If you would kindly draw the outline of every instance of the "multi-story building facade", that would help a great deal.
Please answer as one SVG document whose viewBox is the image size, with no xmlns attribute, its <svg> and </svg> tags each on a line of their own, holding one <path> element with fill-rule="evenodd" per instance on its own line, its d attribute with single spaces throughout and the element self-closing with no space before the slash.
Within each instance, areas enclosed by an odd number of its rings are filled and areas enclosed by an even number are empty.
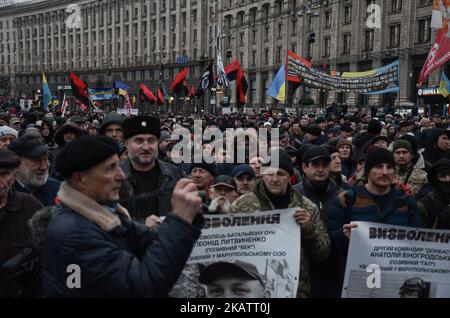
<svg viewBox="0 0 450 318">
<path fill-rule="evenodd" d="M 319 5 L 305 9 L 299 0 L 115 0 L 85 1 L 63 0 L 37 0 L 0 9 L 0 73 L 9 78 L 12 87 L 18 92 L 40 87 L 40 73 L 44 71 L 51 86 L 68 85 L 68 71 L 73 70 L 94 87 L 98 82 L 109 83 L 114 79 L 120 79 L 128 84 L 136 91 L 142 82 L 158 85 L 162 63 L 162 76 L 167 85 L 185 65 L 176 62 L 187 62 L 179 57 L 189 57 L 189 85 L 197 84 L 205 66 L 214 56 L 216 26 L 220 25 L 222 33 L 222 52 L 225 64 L 231 61 L 225 55 L 240 60 L 250 86 L 247 95 L 248 105 L 262 107 L 275 103 L 265 93 L 281 65 L 285 62 L 287 48 L 318 65 L 336 71 L 366 71 L 400 59 L 401 70 L 400 81 L 401 90 L 400 94 L 366 96 L 304 89 L 298 90 L 292 101 L 294 105 L 309 95 L 317 103 L 346 102 L 350 105 L 382 104 L 386 102 L 401 104 L 416 102 L 418 76 L 434 39 L 435 32 L 430 29 L 432 0 L 345 0 L 311 1 Z M 366 24 L 370 14 L 367 9 L 373 3 L 381 9 L 380 28 L 371 28 Z M 79 5 L 81 21 L 79 27 L 67 27 L 66 22 L 72 13 L 65 11 L 70 4 Z M 425 85 L 435 85 L 438 81 L 438 75 L 434 74 Z M 310 43 L 308 36 L 315 32 L 316 43 Z"/>
</svg>

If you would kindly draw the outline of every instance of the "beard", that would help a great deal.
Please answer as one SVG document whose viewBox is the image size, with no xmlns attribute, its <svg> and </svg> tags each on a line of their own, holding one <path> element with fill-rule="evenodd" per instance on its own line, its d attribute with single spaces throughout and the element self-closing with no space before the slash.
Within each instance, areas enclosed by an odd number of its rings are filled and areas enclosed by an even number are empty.
<svg viewBox="0 0 450 318">
<path fill-rule="evenodd" d="M 129 155 L 129 156 L 132 161 L 142 165 L 145 165 L 150 164 L 154 162 L 157 156 L 157 153 L 150 151 L 152 152 L 138 154 L 133 156 L 130 152 Z M 146 158 L 141 157 L 145 154 Z"/>
<path fill-rule="evenodd" d="M 28 187 L 32 187 L 36 188 L 45 185 L 47 181 L 49 176 L 48 172 L 39 175 L 35 172 L 28 170 L 22 170 L 20 174 L 20 181 L 26 185 Z"/>
<path fill-rule="evenodd" d="M 210 204 L 208 209 L 210 213 L 224 214 L 228 213 L 230 210 L 231 205 L 229 201 L 224 197 L 221 196 L 212 200 Z M 224 202 L 219 202 L 222 201 Z"/>
</svg>

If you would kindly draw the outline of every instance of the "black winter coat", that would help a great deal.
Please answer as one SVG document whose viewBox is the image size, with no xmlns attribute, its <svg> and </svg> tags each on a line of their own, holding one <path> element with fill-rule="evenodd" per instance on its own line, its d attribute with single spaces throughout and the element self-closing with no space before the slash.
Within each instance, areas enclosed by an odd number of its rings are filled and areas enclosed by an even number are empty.
<svg viewBox="0 0 450 318">
<path fill-rule="evenodd" d="M 42 260 L 44 293 L 45 297 L 165 297 L 177 280 L 183 269 L 195 243 L 200 235 L 201 221 L 195 227 L 173 214 L 168 215 L 157 231 L 151 231 L 143 225 L 130 220 L 120 212 L 116 214 L 100 208 L 95 212 L 95 204 L 82 202 L 72 196 L 68 201 L 71 206 L 81 206 L 81 210 L 92 210 L 88 213 L 74 211 L 66 205 L 60 206 L 54 213 L 46 230 L 44 241 Z M 67 281 L 72 272 L 66 272 L 72 263 L 80 267 L 80 288 L 68 288 Z M 67 195 L 60 195 L 61 201 L 68 203 Z M 102 214 L 101 218 L 94 220 L 98 214 Z"/>
</svg>

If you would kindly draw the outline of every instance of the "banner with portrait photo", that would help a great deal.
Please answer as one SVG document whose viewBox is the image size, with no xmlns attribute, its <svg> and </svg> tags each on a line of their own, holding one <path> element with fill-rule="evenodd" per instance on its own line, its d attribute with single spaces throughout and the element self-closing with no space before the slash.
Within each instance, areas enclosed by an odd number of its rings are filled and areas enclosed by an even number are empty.
<svg viewBox="0 0 450 318">
<path fill-rule="evenodd" d="M 347 72 L 340 74 L 329 74 L 319 69 L 315 68 L 311 62 L 304 59 L 292 52 L 288 50 L 287 61 L 287 80 L 311 88 L 350 93 L 369 94 L 380 94 L 398 92 L 400 91 L 399 84 L 400 64 L 399 60 L 383 67 L 372 70 L 361 72 Z"/>
<path fill-rule="evenodd" d="M 359 226 L 352 230 L 348 253 L 342 298 L 450 298 L 450 231 L 440 230 L 420 229 L 383 224 L 360 222 L 354 222 Z"/>
<path fill-rule="evenodd" d="M 239 214 L 205 215 L 205 224 L 200 237 L 196 243 L 185 268 L 179 280 L 169 295 L 176 298 L 205 297 L 225 298 L 229 297 L 246 298 L 295 298 L 298 286 L 300 267 L 300 227 L 293 217 L 295 209 Z"/>
</svg>

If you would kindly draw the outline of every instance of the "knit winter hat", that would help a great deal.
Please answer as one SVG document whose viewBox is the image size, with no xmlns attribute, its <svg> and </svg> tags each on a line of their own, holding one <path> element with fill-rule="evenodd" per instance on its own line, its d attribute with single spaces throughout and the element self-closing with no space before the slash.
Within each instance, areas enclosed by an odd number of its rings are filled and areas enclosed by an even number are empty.
<svg viewBox="0 0 450 318">
<path fill-rule="evenodd" d="M 400 139 L 398 139 L 394 144 L 393 148 L 393 152 L 397 151 L 396 150 L 401 148 L 406 149 L 411 153 L 409 154 L 413 154 L 412 148 L 410 142 L 406 140 Z"/>
<path fill-rule="evenodd" d="M 383 148 L 377 148 L 371 152 L 367 154 L 367 157 L 365 163 L 365 173 L 367 174 L 369 173 L 371 169 L 380 164 L 391 164 L 393 167 L 395 164 L 395 162 L 393 153 Z"/>
</svg>

